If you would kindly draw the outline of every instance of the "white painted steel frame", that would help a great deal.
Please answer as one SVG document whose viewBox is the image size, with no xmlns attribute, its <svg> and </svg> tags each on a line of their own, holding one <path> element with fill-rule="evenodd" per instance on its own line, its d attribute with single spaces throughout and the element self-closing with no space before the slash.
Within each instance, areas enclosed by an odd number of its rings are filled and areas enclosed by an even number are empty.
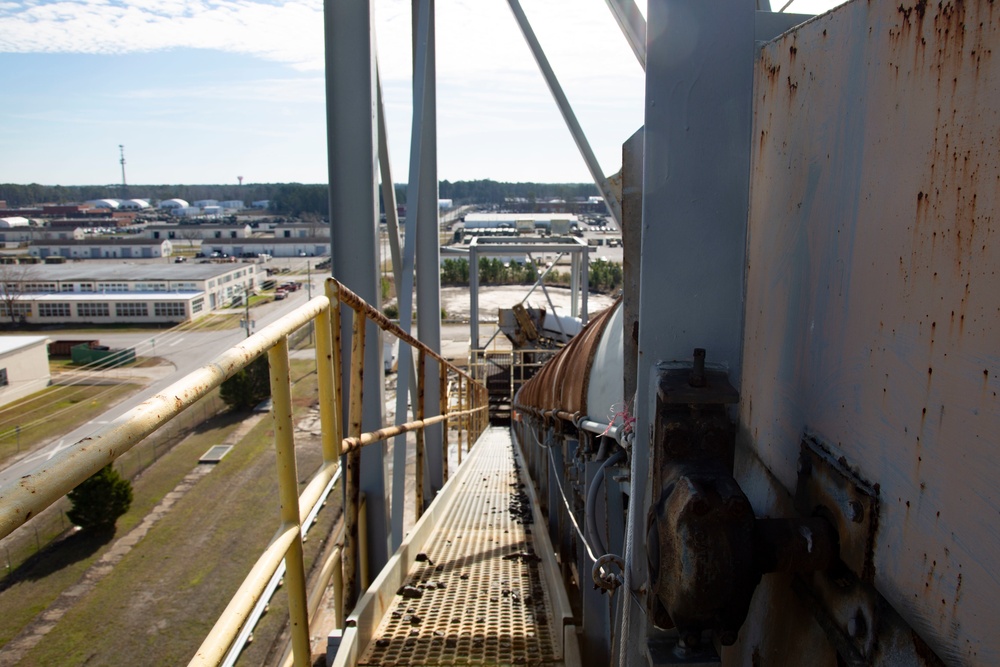
<svg viewBox="0 0 1000 667">
<path fill-rule="evenodd" d="M 627 529 L 625 586 L 636 595 L 624 598 L 622 632 L 617 638 L 617 665 L 644 664 L 648 620 L 644 606 L 648 581 L 645 541 L 647 511 L 651 504 L 649 436 L 655 411 L 655 366 L 658 361 L 689 360 L 695 347 L 707 348 L 709 360 L 729 369 L 731 382 L 739 388 L 742 332 L 742 299 L 751 140 L 750 136 L 754 54 L 755 0 L 649 0 L 648 7 L 645 135 L 641 251 L 639 356 L 636 406 L 636 435 L 632 450 L 631 493 Z"/>
<path fill-rule="evenodd" d="M 377 234 L 379 219 L 378 197 L 377 82 L 375 52 L 374 9 L 372 0 L 345 2 L 326 0 L 324 7 L 326 58 L 327 134 L 331 239 L 331 272 L 345 285 L 368 303 L 379 303 L 378 247 Z M 371 541 L 369 566 L 378 571 L 385 563 L 389 553 L 389 517 L 384 472 L 381 465 L 386 448 L 382 445 L 361 451 L 363 476 L 359 483 L 369 503 L 367 531 L 372 535 L 380 537 Z M 367 373 L 363 380 L 366 399 L 362 420 L 364 430 L 376 430 L 384 425 L 384 385 L 380 373 Z M 366 368 L 382 368 L 381 336 L 377 326 L 369 321 L 366 330 Z M 342 333 L 349 330 L 349 318 L 344 318 Z M 350 387 L 345 374 L 342 386 Z"/>
</svg>

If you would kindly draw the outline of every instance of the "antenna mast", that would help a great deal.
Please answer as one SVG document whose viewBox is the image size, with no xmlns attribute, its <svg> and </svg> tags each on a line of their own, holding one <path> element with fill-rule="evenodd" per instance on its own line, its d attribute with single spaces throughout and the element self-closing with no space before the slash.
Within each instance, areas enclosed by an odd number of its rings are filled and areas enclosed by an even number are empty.
<svg viewBox="0 0 1000 667">
<path fill-rule="evenodd" d="M 120 162 L 122 174 L 122 198 L 125 199 L 127 198 L 127 185 L 126 180 L 125 167 L 126 161 L 124 157 L 124 146 L 119 144 L 120 154 Z"/>
</svg>

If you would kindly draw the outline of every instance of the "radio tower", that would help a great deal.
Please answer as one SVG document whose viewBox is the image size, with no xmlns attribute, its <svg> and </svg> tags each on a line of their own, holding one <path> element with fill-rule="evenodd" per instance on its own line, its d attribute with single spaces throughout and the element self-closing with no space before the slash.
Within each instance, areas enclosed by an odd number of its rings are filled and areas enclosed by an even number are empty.
<svg viewBox="0 0 1000 667">
<path fill-rule="evenodd" d="M 125 167 L 126 161 L 124 157 L 124 146 L 119 144 L 120 154 L 120 162 L 122 173 L 122 198 L 127 200 L 127 185 L 126 180 Z"/>
</svg>

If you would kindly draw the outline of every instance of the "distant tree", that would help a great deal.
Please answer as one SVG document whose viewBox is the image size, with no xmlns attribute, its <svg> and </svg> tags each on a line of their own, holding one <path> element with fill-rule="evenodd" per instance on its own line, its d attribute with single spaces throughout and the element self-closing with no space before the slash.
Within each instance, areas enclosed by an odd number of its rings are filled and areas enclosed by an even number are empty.
<svg viewBox="0 0 1000 667">
<path fill-rule="evenodd" d="M 25 293 L 25 284 L 34 278 L 36 265 L 26 264 L 2 263 L 0 267 L 0 303 L 1 307 L 0 314 L 5 315 L 9 318 L 12 325 L 18 324 L 18 319 L 15 304 Z"/>
<path fill-rule="evenodd" d="M 118 518 L 129 510 L 133 497 L 132 484 L 114 469 L 112 464 L 108 464 L 69 493 L 68 497 L 72 503 L 72 507 L 66 514 L 71 522 L 85 530 L 96 531 L 109 530 L 113 528 Z"/>
<path fill-rule="evenodd" d="M 266 356 L 261 356 L 227 380 L 223 382 L 220 388 L 220 398 L 235 411 L 244 411 L 249 410 L 271 395 L 268 360 Z"/>
<path fill-rule="evenodd" d="M 181 228 L 178 233 L 182 239 L 187 240 L 189 249 L 193 248 L 194 242 L 196 240 L 201 239 L 201 232 L 196 229 L 191 228 L 185 229 Z"/>
</svg>

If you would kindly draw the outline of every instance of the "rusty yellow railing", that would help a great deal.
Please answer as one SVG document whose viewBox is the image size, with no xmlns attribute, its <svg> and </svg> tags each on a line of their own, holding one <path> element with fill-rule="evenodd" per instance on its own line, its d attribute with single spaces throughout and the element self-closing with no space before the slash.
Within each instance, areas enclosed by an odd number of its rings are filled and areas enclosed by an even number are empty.
<svg viewBox="0 0 1000 667">
<path fill-rule="evenodd" d="M 322 576 L 334 582 L 338 610 L 336 617 L 342 624 L 346 609 L 358 598 L 361 576 L 356 545 L 365 546 L 358 525 L 363 500 L 358 485 L 361 447 L 410 431 L 417 431 L 416 480 L 423 480 L 424 447 L 423 428 L 444 421 L 443 456 L 446 480 L 449 419 L 464 427 L 465 443 L 474 441 L 488 424 L 486 388 L 401 329 L 333 278 L 327 281 L 325 296 L 316 297 L 97 431 L 55 456 L 30 474 L 0 488 L 0 538 L 5 537 L 260 356 L 266 353 L 269 359 L 281 518 L 280 527 L 191 661 L 192 665 L 219 665 L 283 560 L 285 564 L 285 587 L 288 592 L 292 654 L 295 665 L 308 665 L 310 660 L 307 589 L 302 554 L 302 523 L 323 496 L 338 470 L 342 454 L 346 457 L 345 477 L 345 546 L 324 565 Z M 361 433 L 362 387 L 365 321 L 369 320 L 417 350 L 418 378 L 417 420 L 367 433 Z M 314 321 L 323 462 L 302 491 L 298 493 L 289 372 L 288 336 Z M 440 388 L 456 385 L 465 390 L 457 410 L 451 410 L 446 390 L 441 392 L 440 415 L 425 418 L 423 370 L 429 357 L 438 363 Z M 343 303 L 353 310 L 347 438 L 344 435 L 341 375 L 341 309 L 330 305 Z M 423 508 L 422 483 L 417 482 L 415 505 L 418 518 Z"/>
</svg>

